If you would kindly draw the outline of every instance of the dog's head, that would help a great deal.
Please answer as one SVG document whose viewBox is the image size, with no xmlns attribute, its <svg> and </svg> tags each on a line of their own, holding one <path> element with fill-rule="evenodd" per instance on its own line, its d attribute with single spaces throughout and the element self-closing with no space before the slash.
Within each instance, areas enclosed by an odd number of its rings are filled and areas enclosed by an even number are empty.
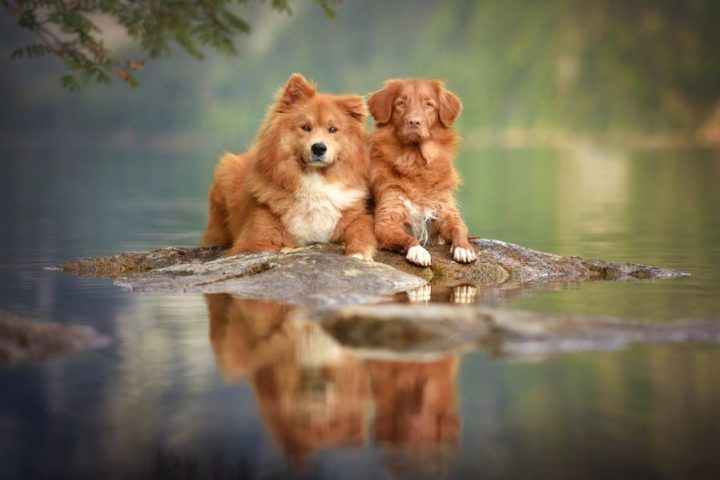
<svg viewBox="0 0 720 480">
<path fill-rule="evenodd" d="M 410 79 L 393 79 L 385 82 L 384 87 L 370 96 L 368 103 L 370 111 L 378 126 L 389 124 L 395 128 L 397 138 L 403 143 L 417 143 L 422 142 L 432 137 L 435 130 L 439 128 L 449 129 L 462 110 L 462 102 L 458 97 L 447 89 L 442 81 L 436 80 Z"/>
<path fill-rule="evenodd" d="M 317 93 L 315 85 L 309 82 L 301 74 L 293 74 L 289 79 L 287 85 L 276 93 L 277 102 L 270 112 L 276 122 L 280 122 L 281 135 L 278 147 L 283 151 L 292 152 L 306 167 L 326 167 L 335 163 L 345 155 L 357 155 L 357 145 L 365 143 L 365 119 L 367 112 L 363 97 L 355 95 L 334 95 Z"/>
</svg>

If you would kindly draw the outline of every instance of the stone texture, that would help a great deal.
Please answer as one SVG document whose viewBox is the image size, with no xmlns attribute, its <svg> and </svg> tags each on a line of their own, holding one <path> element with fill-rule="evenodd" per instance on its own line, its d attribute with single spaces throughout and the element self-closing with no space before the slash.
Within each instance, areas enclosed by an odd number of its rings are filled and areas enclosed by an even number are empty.
<svg viewBox="0 0 720 480">
<path fill-rule="evenodd" d="M 416 288 L 425 283 L 422 279 L 399 271 L 381 263 L 363 261 L 332 253 L 314 252 L 305 250 L 286 254 L 257 254 L 223 257 L 204 263 L 186 263 L 153 270 L 147 273 L 117 280 L 117 284 L 134 291 L 213 293 L 229 293 L 245 297 L 278 301 L 290 304 L 313 305 L 333 305 L 378 302 L 384 300 L 395 293 Z"/>
<path fill-rule="evenodd" d="M 380 250 L 372 263 L 344 257 L 340 245 L 314 245 L 289 254 L 251 254 L 226 257 L 218 248 L 166 248 L 147 253 L 128 253 L 107 257 L 97 257 L 69 262 L 59 267 L 65 272 L 88 276 L 116 278 L 119 285 L 135 291 L 225 293 L 297 304 L 318 305 L 362 303 L 378 301 L 393 293 L 410 290 L 429 282 L 435 286 L 469 284 L 498 296 L 531 289 L 546 288 L 589 280 L 635 280 L 676 278 L 685 275 L 681 272 L 636 264 L 623 264 L 555 255 L 496 240 L 472 239 L 479 258 L 474 264 L 464 265 L 453 262 L 447 246 L 428 247 L 433 256 L 432 266 L 424 268 L 411 265 L 398 253 Z"/>
<path fill-rule="evenodd" d="M 224 250 L 216 247 L 198 247 L 192 248 L 168 247 L 148 252 L 135 252 L 123 253 L 112 256 L 94 257 L 69 261 L 57 267 L 52 267 L 68 273 L 83 276 L 103 278 L 112 278 L 141 273 L 174 265 L 183 264 L 196 264 L 210 261 L 219 258 Z"/>
<path fill-rule="evenodd" d="M 720 341 L 720 323 L 691 321 L 668 324 L 645 323 L 594 317 L 554 316 L 479 307 L 477 303 L 537 290 L 598 280 L 627 281 L 676 278 L 687 275 L 677 271 L 636 264 L 624 264 L 555 255 L 496 240 L 472 239 L 479 258 L 474 264 L 462 265 L 452 260 L 447 246 L 428 247 L 434 259 L 430 267 L 423 268 L 410 265 L 398 252 L 378 251 L 374 262 L 366 262 L 343 256 L 339 245 L 316 245 L 285 254 L 262 253 L 228 256 L 216 248 L 167 248 L 147 253 L 131 253 L 68 262 L 59 268 L 69 273 L 116 279 L 117 284 L 132 291 L 161 292 L 226 293 L 245 298 L 270 300 L 309 308 L 294 309 L 292 314 L 300 321 L 319 325 L 343 347 L 364 358 L 429 360 L 480 347 L 499 357 L 528 358 L 565 352 L 595 350 L 615 350 L 631 343 L 654 342 Z M 465 307 L 431 302 L 448 302 L 471 305 Z"/>
</svg>

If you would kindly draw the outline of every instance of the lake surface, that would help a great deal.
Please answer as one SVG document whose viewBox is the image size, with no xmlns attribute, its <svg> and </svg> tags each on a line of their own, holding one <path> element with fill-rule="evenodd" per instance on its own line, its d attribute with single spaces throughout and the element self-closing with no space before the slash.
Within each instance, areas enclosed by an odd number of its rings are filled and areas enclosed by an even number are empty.
<svg viewBox="0 0 720 480">
<path fill-rule="evenodd" d="M 35 365 L 0 367 L 0 475 L 3 479 L 194 478 L 720 478 L 720 344 L 641 345 L 614 352 L 578 353 L 519 361 L 496 358 L 482 350 L 426 362 L 366 361 L 333 349 L 317 329 L 301 331 L 286 322 L 287 307 L 217 295 L 160 295 L 127 293 L 106 280 L 76 278 L 43 268 L 73 258 L 198 243 L 206 218 L 206 195 L 217 152 L 197 150 L 166 153 L 138 148 L 96 148 L 74 143 L 53 148 L 0 146 L 4 171 L 0 179 L 0 309 L 33 320 L 90 325 L 113 340 L 110 346 Z M 466 180 L 459 197 L 471 233 L 555 253 L 652 264 L 692 273 L 691 277 L 659 282 L 591 283 L 503 298 L 480 294 L 480 301 L 513 309 L 611 316 L 657 322 L 720 318 L 720 152 L 696 150 L 638 151 L 581 143 L 567 150 L 464 150 L 458 163 Z"/>
</svg>

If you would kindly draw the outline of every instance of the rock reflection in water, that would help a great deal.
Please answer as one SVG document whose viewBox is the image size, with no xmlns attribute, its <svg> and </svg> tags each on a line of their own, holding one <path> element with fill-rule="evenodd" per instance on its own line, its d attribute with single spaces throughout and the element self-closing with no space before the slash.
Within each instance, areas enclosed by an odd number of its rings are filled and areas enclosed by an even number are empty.
<svg viewBox="0 0 720 480">
<path fill-rule="evenodd" d="M 342 347 L 317 324 L 289 317 L 290 308 L 279 304 L 237 298 L 226 294 L 206 295 L 210 321 L 210 337 L 219 368 L 227 382 L 245 381 L 252 386 L 256 396 L 260 413 L 280 448 L 294 465 L 299 466 L 317 451 L 325 448 L 361 446 L 373 442 L 410 451 L 454 448 L 458 442 L 461 422 L 457 412 L 457 388 L 456 381 L 459 359 L 453 355 L 427 362 L 365 360 L 358 358 Z"/>
</svg>

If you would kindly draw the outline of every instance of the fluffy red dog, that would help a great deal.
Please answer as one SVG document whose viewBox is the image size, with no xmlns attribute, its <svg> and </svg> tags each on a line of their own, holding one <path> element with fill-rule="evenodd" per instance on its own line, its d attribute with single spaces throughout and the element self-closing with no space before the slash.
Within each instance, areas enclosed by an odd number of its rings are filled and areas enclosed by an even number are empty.
<svg viewBox="0 0 720 480">
<path fill-rule="evenodd" d="M 404 79 L 388 80 L 382 89 L 372 94 L 368 102 L 370 111 L 376 122 L 376 127 L 371 136 L 371 186 L 376 203 L 375 216 L 375 233 L 380 247 L 404 252 L 409 262 L 423 267 L 431 264 L 431 255 L 421 244 L 450 242 L 453 259 L 464 264 L 476 261 L 476 254 L 468 240 L 468 231 L 459 214 L 454 197 L 460 179 L 453 164 L 459 138 L 454 132 L 452 126 L 462 109 L 462 103 L 456 95 L 447 90 L 442 82 L 436 80 Z"/>
<path fill-rule="evenodd" d="M 362 96 L 318 94 L 316 88 L 301 75 L 293 73 L 285 87 L 278 92 L 254 145 L 249 151 L 241 155 L 227 154 L 221 158 L 210 193 L 210 216 L 204 239 L 206 245 L 231 246 L 230 253 L 265 251 L 286 251 L 311 243 L 337 241 L 344 242 L 346 255 L 370 260 L 374 251 L 373 220 L 367 209 L 369 194 L 368 176 L 369 166 L 368 140 L 364 122 L 367 112 Z"/>
</svg>

